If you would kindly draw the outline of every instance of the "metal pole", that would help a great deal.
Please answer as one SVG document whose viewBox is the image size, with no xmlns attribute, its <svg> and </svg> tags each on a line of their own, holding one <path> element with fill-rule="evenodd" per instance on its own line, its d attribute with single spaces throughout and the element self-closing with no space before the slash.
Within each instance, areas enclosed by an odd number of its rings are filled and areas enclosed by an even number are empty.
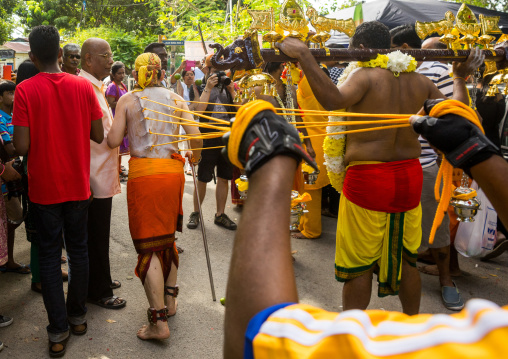
<svg viewBox="0 0 508 359">
<path fill-rule="evenodd" d="M 204 246 L 208 269 L 210 283 L 213 301 L 216 301 L 216 297 L 215 292 L 212 272 L 210 260 L 208 247 L 206 233 L 204 226 L 201 204 L 199 199 L 199 195 L 197 182 L 194 165 L 193 163 L 190 163 L 195 189 L 195 193 L 197 197 L 197 201 L 198 205 L 200 220 Z"/>
<path fill-rule="evenodd" d="M 207 55 L 207 50 L 206 46 L 202 32 L 199 22 L 198 24 L 198 29 L 200 36 L 202 44 L 202 45 L 205 55 Z"/>
</svg>

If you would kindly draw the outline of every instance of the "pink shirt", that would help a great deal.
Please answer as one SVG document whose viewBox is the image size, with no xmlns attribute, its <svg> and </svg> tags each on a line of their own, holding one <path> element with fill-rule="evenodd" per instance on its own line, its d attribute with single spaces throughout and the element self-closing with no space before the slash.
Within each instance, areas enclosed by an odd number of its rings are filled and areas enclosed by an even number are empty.
<svg viewBox="0 0 508 359">
<path fill-rule="evenodd" d="M 119 156 L 119 148 L 110 149 L 107 143 L 107 136 L 112 126 L 113 118 L 110 108 L 106 100 L 105 93 L 106 87 L 104 83 L 82 69 L 79 76 L 89 80 L 93 86 L 96 95 L 103 114 L 102 120 L 104 129 L 104 141 L 100 144 L 90 141 L 91 154 L 90 171 L 90 185 L 93 192 L 94 198 L 109 198 L 121 192 L 119 177 L 119 164 L 118 160 Z"/>
</svg>

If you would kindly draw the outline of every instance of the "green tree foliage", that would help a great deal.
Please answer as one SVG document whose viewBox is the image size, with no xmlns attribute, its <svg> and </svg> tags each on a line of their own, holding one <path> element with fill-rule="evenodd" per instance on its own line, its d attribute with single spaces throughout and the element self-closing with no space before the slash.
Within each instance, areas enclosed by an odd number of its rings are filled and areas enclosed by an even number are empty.
<svg viewBox="0 0 508 359">
<path fill-rule="evenodd" d="M 508 11 L 508 0 L 446 0 L 451 2 L 466 3 L 466 4 L 485 8 L 504 12 Z"/>
<path fill-rule="evenodd" d="M 16 5 L 16 0 L 0 0 L 0 45 L 7 41 L 10 37 L 11 32 L 14 27 L 14 21 L 12 17 L 13 12 Z"/>
<path fill-rule="evenodd" d="M 144 4 L 136 3 L 132 0 L 85 0 L 86 8 L 83 10 L 83 1 L 69 0 L 23 0 L 15 11 L 28 30 L 33 27 L 39 25 L 53 25 L 60 29 L 71 31 L 78 29 L 96 28 L 103 25 L 119 30 L 128 31 L 126 32 L 135 31 L 144 34 L 151 34 L 160 31 L 157 21 L 157 17 L 153 10 L 153 3 L 146 7 Z"/>
<path fill-rule="evenodd" d="M 248 14 L 247 10 L 265 10 L 273 8 L 276 21 L 278 20 L 278 14 L 282 1 L 274 0 L 236 0 L 232 1 L 233 7 L 231 14 L 233 19 L 233 27 L 231 30 L 230 20 L 225 18 L 227 13 L 226 8 L 227 1 L 207 0 L 133 0 L 149 4 L 157 3 L 160 7 L 156 8 L 159 24 L 163 29 L 168 38 L 193 41 L 200 40 L 198 28 L 198 24 L 200 24 L 204 39 L 226 43 L 243 34 L 246 29 L 250 26 L 251 18 Z M 307 0 L 299 1 L 305 6 L 310 5 Z"/>
</svg>

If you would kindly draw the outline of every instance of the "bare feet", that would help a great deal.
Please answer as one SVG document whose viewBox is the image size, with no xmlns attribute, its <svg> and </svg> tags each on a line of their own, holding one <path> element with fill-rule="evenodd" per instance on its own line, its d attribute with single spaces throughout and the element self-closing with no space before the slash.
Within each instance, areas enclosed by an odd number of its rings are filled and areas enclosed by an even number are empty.
<svg viewBox="0 0 508 359">
<path fill-rule="evenodd" d="M 300 232 L 296 232 L 292 234 L 291 235 L 292 238 L 301 239 L 316 239 L 320 237 L 312 238 L 307 237 Z"/>
<path fill-rule="evenodd" d="M 420 272 L 426 274 L 435 276 L 439 276 L 439 271 L 437 265 L 426 265 L 424 266 L 419 266 L 418 269 Z"/>
<path fill-rule="evenodd" d="M 178 305 L 178 301 L 173 296 L 167 295 L 166 296 L 166 304 L 168 311 L 168 317 L 174 316 L 176 314 Z"/>
<path fill-rule="evenodd" d="M 144 325 L 138 330 L 137 334 L 138 338 L 143 340 L 158 339 L 160 340 L 169 338 L 170 332 L 168 327 L 167 322 L 158 321 L 156 325 Z"/>
</svg>

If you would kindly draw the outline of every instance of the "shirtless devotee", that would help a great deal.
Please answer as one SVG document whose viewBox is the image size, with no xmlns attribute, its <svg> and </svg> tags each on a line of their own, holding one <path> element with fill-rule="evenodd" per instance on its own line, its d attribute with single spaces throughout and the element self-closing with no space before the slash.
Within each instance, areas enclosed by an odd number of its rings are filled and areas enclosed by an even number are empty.
<svg viewBox="0 0 508 359">
<path fill-rule="evenodd" d="M 138 261 L 135 272 L 143 284 L 150 306 L 148 310 L 149 325 L 141 328 L 137 334 L 140 339 L 167 339 L 170 334 L 167 322 L 168 317 L 175 315 L 177 307 L 176 298 L 178 294 L 177 278 L 178 254 L 175 244 L 175 231 L 182 231 L 182 200 L 185 181 L 183 169 L 185 160 L 178 152 L 178 143 L 168 144 L 166 143 L 179 140 L 179 125 L 183 126 L 187 135 L 199 135 L 198 127 L 185 125 L 193 120 L 192 115 L 181 110 L 189 110 L 181 97 L 160 85 L 164 75 L 159 57 L 152 53 L 144 53 L 136 59 L 133 75 L 137 83 L 135 90 L 121 97 L 116 108 L 115 119 L 108 137 L 108 145 L 112 148 L 119 147 L 127 129 L 131 158 L 129 162 L 129 175 L 127 185 L 127 196 L 130 232 L 138 255 Z M 199 139 L 190 139 L 190 148 L 201 148 L 203 142 Z M 201 151 L 192 151 L 193 158 L 199 159 Z M 179 108 L 174 109 L 163 104 Z M 155 133 L 166 135 L 150 134 Z"/>
<path fill-rule="evenodd" d="M 348 134 L 344 162 L 347 169 L 340 202 L 336 244 L 335 272 L 337 281 L 345 282 L 343 292 L 343 309 L 366 309 L 370 301 L 373 272 L 378 272 L 378 296 L 399 295 L 404 313 L 415 314 L 419 311 L 421 287 L 420 277 L 415 265 L 417 250 L 421 241 L 421 213 L 420 200 L 422 185 L 422 171 L 419 163 L 420 147 L 417 136 L 410 127 L 387 130 Z M 313 93 L 326 110 L 347 109 L 348 113 L 415 114 L 419 112 L 425 100 L 445 97 L 426 76 L 414 73 L 415 66 L 411 66 L 409 61 L 394 61 L 400 65 L 392 70 L 374 67 L 376 62 L 359 63 L 360 66 L 372 66 L 354 70 L 340 87 L 336 87 L 318 65 L 303 41 L 287 37 L 278 47 L 287 55 L 297 59 L 307 77 Z M 389 49 L 391 44 L 389 29 L 379 22 L 365 22 L 359 26 L 351 40 L 350 48 Z M 454 63 L 454 82 L 461 81 L 482 63 L 483 57 L 478 50 L 473 50 L 465 63 Z M 459 86 L 454 93 L 454 98 L 466 103 L 468 98 L 465 86 Z M 354 126 L 355 129 L 379 126 Z M 376 120 L 376 118 L 361 118 L 361 120 Z M 349 121 L 358 120 L 348 116 Z"/>
</svg>

